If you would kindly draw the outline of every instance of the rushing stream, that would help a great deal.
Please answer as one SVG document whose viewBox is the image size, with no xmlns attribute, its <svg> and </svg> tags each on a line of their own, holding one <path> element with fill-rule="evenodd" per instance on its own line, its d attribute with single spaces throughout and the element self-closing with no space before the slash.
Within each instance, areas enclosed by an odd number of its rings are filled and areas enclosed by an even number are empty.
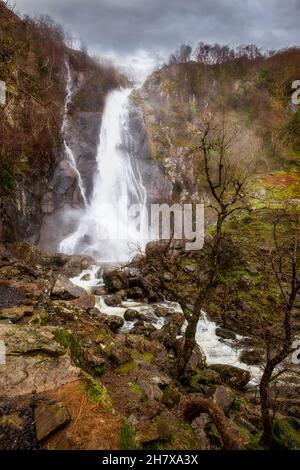
<svg viewBox="0 0 300 470">
<path fill-rule="evenodd" d="M 196 340 L 203 350 L 207 358 L 207 364 L 226 364 L 249 370 L 251 375 L 251 379 L 250 384 L 257 385 L 261 372 L 260 368 L 256 366 L 249 366 L 239 360 L 239 350 L 236 346 L 236 341 L 232 340 L 224 340 L 216 335 L 217 324 L 210 320 L 204 311 L 198 322 L 196 336 Z M 151 322 L 155 328 L 160 329 L 165 325 L 165 318 L 157 317 L 152 312 L 155 305 L 164 307 L 175 313 L 183 313 L 179 303 L 166 301 L 153 305 L 141 302 L 125 301 L 118 307 L 110 307 L 106 305 L 102 296 L 96 296 L 96 305 L 102 313 L 109 315 L 117 315 L 123 318 L 125 311 L 129 308 L 133 308 L 141 313 L 152 313 L 152 317 Z M 87 292 L 91 291 L 92 287 L 104 285 L 102 280 L 95 276 L 99 270 L 99 266 L 93 266 L 83 272 L 70 280 L 75 284 L 84 288 Z M 134 322 L 125 321 L 124 325 L 120 331 L 129 331 L 134 327 Z M 87 274 L 90 276 L 90 280 L 82 280 Z M 241 340 L 242 336 L 236 335 L 236 340 Z M 183 325 L 182 334 L 183 336 L 186 325 Z"/>
</svg>

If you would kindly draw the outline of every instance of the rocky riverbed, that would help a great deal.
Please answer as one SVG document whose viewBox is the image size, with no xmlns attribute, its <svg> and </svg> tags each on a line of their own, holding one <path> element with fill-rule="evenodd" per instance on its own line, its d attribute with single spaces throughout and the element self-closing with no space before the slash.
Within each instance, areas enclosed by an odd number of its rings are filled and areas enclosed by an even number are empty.
<svg viewBox="0 0 300 470">
<path fill-rule="evenodd" d="M 237 347 L 247 340 L 233 331 L 219 327 L 204 315 L 198 324 L 197 343 L 184 376 L 179 382 L 176 376 L 176 361 L 184 331 L 185 318 L 178 304 L 164 299 L 157 289 L 152 289 L 149 279 L 141 278 L 136 270 L 107 266 L 102 269 L 89 257 L 45 253 L 25 242 L 0 247 L 0 338 L 6 349 L 5 363 L 0 365 L 0 446 L 4 449 L 118 449 L 141 448 L 184 449 L 217 449 L 226 446 L 220 422 L 225 422 L 233 448 L 259 448 L 261 426 L 258 391 L 251 380 L 257 378 L 259 370 L 252 352 L 252 368 L 241 362 L 241 353 L 250 349 Z M 288 396 L 277 388 L 273 394 L 279 430 L 291 424 L 291 415 L 300 417 L 298 397 L 299 386 L 295 383 L 295 387 L 290 387 Z"/>
</svg>

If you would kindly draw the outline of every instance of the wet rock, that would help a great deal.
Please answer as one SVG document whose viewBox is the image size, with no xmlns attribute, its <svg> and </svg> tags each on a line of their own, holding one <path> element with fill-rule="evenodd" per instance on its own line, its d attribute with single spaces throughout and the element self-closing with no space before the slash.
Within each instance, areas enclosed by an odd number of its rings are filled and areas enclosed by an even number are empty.
<svg viewBox="0 0 300 470">
<path fill-rule="evenodd" d="M 234 388 L 238 389 L 242 389 L 246 386 L 249 381 L 251 377 L 249 371 L 234 366 L 221 364 L 213 364 L 208 367 L 211 369 L 217 371 L 220 375 L 222 382 Z"/>
<path fill-rule="evenodd" d="M 131 299 L 138 300 L 142 300 L 145 298 L 145 294 L 142 288 L 141 288 L 137 286 L 135 287 L 133 287 L 128 290 L 128 298 Z"/>
<path fill-rule="evenodd" d="M 124 289 L 117 291 L 115 294 L 117 295 L 123 300 L 127 299 L 128 295 L 128 293 L 126 289 Z"/>
<path fill-rule="evenodd" d="M 136 319 L 140 319 L 141 317 L 141 313 L 136 310 L 130 308 L 126 310 L 124 314 L 124 319 L 127 321 L 132 321 Z"/>
<path fill-rule="evenodd" d="M 224 339 L 234 339 L 236 338 L 236 334 L 232 331 L 224 328 L 218 327 L 217 327 L 215 331 L 216 335 Z"/>
<path fill-rule="evenodd" d="M 174 313 L 172 309 L 172 311 L 168 308 L 160 305 L 156 305 L 154 308 L 155 313 L 158 317 L 162 317 L 165 318 L 170 315 Z"/>
<path fill-rule="evenodd" d="M 85 295 L 81 297 L 72 301 L 73 305 L 74 305 L 84 310 L 89 310 L 95 307 L 95 299 L 94 295 Z"/>
<path fill-rule="evenodd" d="M 116 332 L 124 325 L 124 321 L 123 318 L 117 315 L 107 315 L 98 311 L 97 316 L 99 320 L 109 328 L 112 332 Z"/>
<path fill-rule="evenodd" d="M 41 442 L 49 437 L 59 430 L 65 427 L 71 421 L 70 416 L 66 407 L 63 402 L 44 402 L 42 401 L 37 403 L 34 412 L 34 416 L 36 429 L 36 433 L 38 441 Z"/>
<path fill-rule="evenodd" d="M 151 337 L 160 341 L 165 346 L 170 348 L 174 348 L 177 340 L 177 336 L 179 335 L 180 331 L 185 319 L 183 314 L 173 314 L 168 322 L 163 326 L 161 330 L 154 331 Z"/>
<path fill-rule="evenodd" d="M 104 301 L 107 306 L 111 306 L 112 307 L 120 305 L 122 302 L 122 297 L 116 294 L 110 294 L 112 295 L 108 295 L 104 296 Z"/>
<path fill-rule="evenodd" d="M 63 275 L 59 275 L 57 278 L 51 293 L 51 297 L 55 299 L 70 300 L 82 297 L 86 295 L 86 291 L 82 288 L 72 283 L 67 277 Z"/>
<path fill-rule="evenodd" d="M 233 392 L 230 388 L 223 385 L 217 385 L 209 396 L 216 405 L 224 411 L 224 413 L 227 413 L 231 407 L 234 401 L 235 396 Z"/>
<path fill-rule="evenodd" d="M 106 287 L 109 293 L 114 293 L 123 289 L 127 289 L 128 285 L 128 280 L 127 275 L 125 272 L 118 270 L 106 270 L 103 274 L 103 279 Z"/>
<path fill-rule="evenodd" d="M 90 281 L 92 278 L 90 273 L 86 273 L 88 274 L 83 275 L 81 278 L 82 281 Z"/>
<path fill-rule="evenodd" d="M 258 365 L 262 363 L 264 359 L 264 351 L 260 349 L 247 349 L 249 350 L 244 350 L 241 352 L 239 357 L 240 361 L 248 365 Z"/>
<path fill-rule="evenodd" d="M 74 277 L 79 275 L 84 269 L 88 269 L 91 265 L 95 264 L 95 261 L 89 256 L 77 255 L 67 256 L 67 260 L 63 267 L 60 273 L 68 277 Z"/>
<path fill-rule="evenodd" d="M 133 328 L 130 332 L 130 334 L 138 335 L 142 335 L 146 337 L 149 337 L 152 333 L 157 331 L 156 329 L 151 323 L 140 320 L 138 320 L 135 324 Z"/>
<path fill-rule="evenodd" d="M 107 290 L 104 286 L 100 286 L 98 287 L 94 287 L 91 289 L 91 293 L 92 295 L 101 296 L 107 295 Z"/>
</svg>

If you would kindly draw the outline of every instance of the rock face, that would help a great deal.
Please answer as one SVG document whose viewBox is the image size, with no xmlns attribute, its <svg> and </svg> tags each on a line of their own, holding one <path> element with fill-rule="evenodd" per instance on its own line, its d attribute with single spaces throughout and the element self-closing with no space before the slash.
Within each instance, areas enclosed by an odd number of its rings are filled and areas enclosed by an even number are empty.
<svg viewBox="0 0 300 470">
<path fill-rule="evenodd" d="M 1 396 L 11 397 L 55 388 L 61 385 L 77 379 L 80 374 L 80 370 L 73 366 L 70 359 L 65 350 L 55 339 L 55 333 L 58 329 L 54 327 L 37 327 L 10 325 L 0 325 L 0 340 L 4 341 L 6 348 L 6 360 L 5 367 L 0 365 L 0 382 Z"/>
<path fill-rule="evenodd" d="M 41 442 L 51 436 L 52 434 L 66 426 L 70 421 L 70 416 L 63 402 L 55 402 L 41 401 L 37 403 L 34 412 L 34 416 L 36 429 L 36 433 L 38 441 Z"/>
<path fill-rule="evenodd" d="M 82 288 L 72 283 L 67 277 L 63 275 L 59 275 L 57 278 L 51 293 L 52 298 L 56 299 L 69 300 L 78 298 L 82 297 L 86 295 L 86 291 Z"/>
</svg>

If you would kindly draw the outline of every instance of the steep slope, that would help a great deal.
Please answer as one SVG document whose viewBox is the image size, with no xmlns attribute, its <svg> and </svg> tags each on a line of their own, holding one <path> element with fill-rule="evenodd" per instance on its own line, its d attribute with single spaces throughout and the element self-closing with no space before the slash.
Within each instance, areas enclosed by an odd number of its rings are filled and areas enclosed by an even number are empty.
<svg viewBox="0 0 300 470">
<path fill-rule="evenodd" d="M 209 112 L 218 122 L 224 114 L 228 123 L 238 128 L 237 151 L 241 153 L 241 159 L 250 156 L 253 163 L 253 174 L 263 174 L 275 170 L 290 170 L 299 166 L 300 111 L 291 102 L 292 82 L 300 77 L 300 51 L 297 47 L 264 56 L 260 56 L 252 59 L 246 57 L 234 58 L 223 63 L 213 64 L 205 64 L 194 61 L 171 63 L 154 72 L 147 80 L 142 89 L 135 93 L 134 100 L 143 115 L 152 158 L 161 162 L 173 185 L 172 199 L 181 201 L 197 195 L 198 190 L 205 191 L 205 180 L 197 175 L 198 161 L 192 150 L 199 144 L 199 130 L 204 113 Z"/>
<path fill-rule="evenodd" d="M 87 159 L 93 160 L 105 97 L 109 89 L 117 87 L 121 79 L 113 69 L 100 65 L 88 56 L 85 52 L 75 51 L 67 47 L 63 30 L 48 18 L 33 20 L 27 18 L 21 19 L 5 6 L 4 2 L 0 2 L 0 79 L 7 85 L 6 104 L 0 106 L 1 119 L 0 124 L 0 240 L 7 241 L 22 239 L 30 239 L 38 243 L 44 214 L 56 210 L 65 199 L 72 200 L 73 194 L 69 192 L 66 197 L 63 190 L 56 202 L 50 194 L 57 192 L 58 186 L 63 187 L 66 180 L 66 174 L 55 174 L 62 155 L 63 144 L 61 130 L 67 81 L 66 60 L 69 64 L 76 89 L 74 102 L 68 111 L 72 116 L 71 134 L 73 140 L 69 146 L 76 148 L 78 158 L 80 157 L 79 167 L 86 168 L 86 184 L 89 185 L 90 165 L 86 165 Z M 77 142 L 80 133 L 82 143 Z M 67 191 L 70 186 L 68 181 L 66 185 Z M 74 174 L 70 178 L 74 183 Z"/>
</svg>

